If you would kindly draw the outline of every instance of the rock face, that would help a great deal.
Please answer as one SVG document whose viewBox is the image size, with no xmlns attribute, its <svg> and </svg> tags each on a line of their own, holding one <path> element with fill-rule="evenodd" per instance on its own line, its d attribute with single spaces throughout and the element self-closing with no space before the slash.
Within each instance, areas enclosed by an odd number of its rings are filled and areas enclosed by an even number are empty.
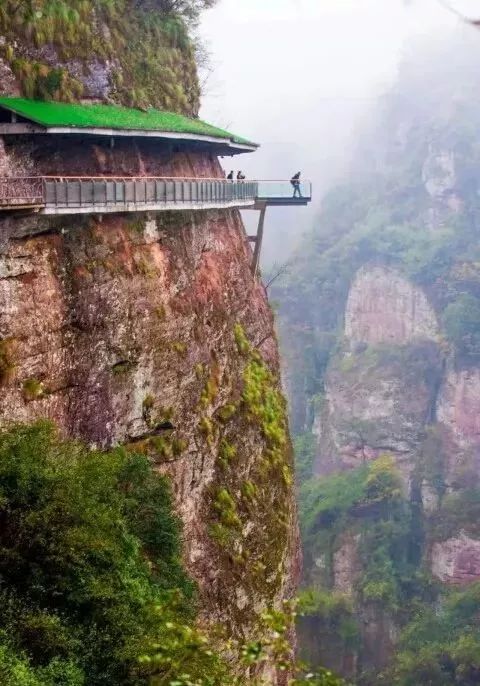
<svg viewBox="0 0 480 686">
<path fill-rule="evenodd" d="M 315 467 L 318 475 L 341 469 L 355 467 L 384 453 L 392 454 L 408 482 L 415 467 L 428 425 L 438 427 L 444 458 L 443 477 L 448 487 L 455 487 L 480 474 L 480 370 L 473 366 L 457 370 L 451 364 L 445 365 L 436 315 L 425 294 L 392 269 L 365 266 L 355 277 L 348 298 L 345 317 L 345 345 L 331 361 L 325 379 L 326 401 L 314 419 L 314 428 L 319 447 Z M 432 510 L 439 497 L 426 480 L 422 486 L 425 510 Z"/>
<path fill-rule="evenodd" d="M 472 368 L 458 371 L 450 370 L 445 378 L 440 391 L 437 403 L 437 419 L 450 429 L 459 447 L 478 449 L 480 445 L 480 369 Z"/>
<path fill-rule="evenodd" d="M 454 585 L 464 585 L 480 579 L 480 541 L 473 539 L 461 532 L 460 536 L 439 542 L 433 544 L 431 552 L 431 567 L 433 575 L 442 582 Z"/>
<path fill-rule="evenodd" d="M 445 585 L 463 586 L 480 580 L 480 541 L 476 536 L 476 509 L 469 515 L 459 499 L 463 490 L 475 487 L 480 476 L 480 371 L 478 367 L 458 368 L 446 357 L 437 316 L 425 293 L 398 272 L 388 267 L 365 266 L 354 276 L 346 304 L 344 335 L 324 374 L 325 393 L 312 421 L 312 432 L 317 441 L 314 474 L 324 476 L 361 467 L 384 455 L 390 455 L 403 480 L 403 495 L 427 534 L 419 560 L 423 559 L 435 578 Z M 330 562 L 327 553 L 316 555 L 322 562 L 322 574 L 312 565 L 308 578 L 312 584 L 326 585 L 353 605 L 362 647 L 360 652 L 348 652 L 350 662 L 343 653 L 345 647 L 323 635 L 329 621 L 312 617 L 300 623 L 300 641 L 308 656 L 317 654 L 348 677 L 366 665 L 379 670 L 386 668 L 395 650 L 399 627 L 395 614 L 378 603 L 365 601 L 365 569 L 369 562 L 361 552 L 369 527 L 365 522 L 370 516 L 371 526 L 375 526 L 375 504 L 372 513 L 352 506 L 349 525 L 337 532 Z M 330 661 L 327 653 L 314 645 L 319 641 L 345 656 Z M 307 636 L 309 631 L 316 631 L 317 639 Z M 329 575 L 323 570 L 330 563 Z"/>
<path fill-rule="evenodd" d="M 345 315 L 345 335 L 352 343 L 364 342 L 370 345 L 389 343 L 396 345 L 403 345 L 417 339 L 430 339 L 435 340 L 438 336 L 438 326 L 435 313 L 422 290 L 414 286 L 396 271 L 382 267 L 365 267 L 360 270 L 353 281 L 349 294 Z"/>
<path fill-rule="evenodd" d="M 319 446 L 319 456 L 316 464 L 318 473 L 325 473 L 334 468 L 355 467 L 384 453 L 394 454 L 397 461 L 408 469 L 408 461 L 421 442 L 425 425 L 431 414 L 437 379 L 441 366 L 435 345 L 424 343 L 413 346 L 408 350 L 388 350 L 371 348 L 360 354 L 347 353 L 338 357 L 333 363 L 326 380 L 326 407 L 323 411 L 324 423 Z M 411 359 L 428 364 L 431 374 L 417 375 L 407 366 Z"/>
<path fill-rule="evenodd" d="M 352 596 L 354 592 L 360 569 L 360 563 L 358 551 L 359 535 L 347 536 L 333 556 L 333 586 L 335 590 L 348 596 Z"/>
<path fill-rule="evenodd" d="M 269 393 L 279 397 L 279 362 L 272 316 L 263 286 L 250 274 L 251 252 L 238 210 L 68 217 L 0 216 L 0 415 L 2 422 L 29 422 L 43 418 L 54 421 L 65 435 L 75 436 L 100 447 L 124 444 L 149 455 L 159 470 L 171 475 L 178 511 L 184 523 L 185 562 L 200 588 L 202 619 L 211 624 L 221 623 L 233 638 L 254 638 L 261 612 L 292 595 L 298 573 L 296 515 L 290 475 L 291 459 L 288 435 L 284 439 L 275 465 L 266 466 L 264 456 L 269 449 L 263 426 L 243 405 L 242 394 L 249 365 L 260 364 L 252 351 L 261 355 L 262 374 Z M 166 175 L 213 176 L 221 174 L 217 160 L 206 155 L 179 153 L 150 144 L 125 143 L 111 151 L 100 146 L 80 146 L 61 150 L 54 141 L 42 147 L 4 145 L 3 164 L 6 169 L 67 170 L 71 158 L 74 173 L 118 172 Z M 241 527 L 233 547 L 219 536 L 217 501 L 226 481 Z M 285 406 L 280 405 L 276 422 L 286 431 Z M 230 460 L 235 455 L 234 469 L 227 464 L 226 449 Z"/>
<path fill-rule="evenodd" d="M 380 267 L 362 268 L 353 281 L 348 298 L 345 317 L 345 346 L 331 362 L 325 378 L 326 402 L 315 420 L 316 434 L 320 436 L 315 471 L 320 475 L 344 468 L 355 467 L 384 453 L 392 454 L 406 476 L 413 467 L 412 458 L 422 442 L 425 424 L 431 421 L 438 386 L 442 371 L 442 361 L 436 341 L 439 332 L 435 314 L 424 293 L 395 271 Z"/>
</svg>

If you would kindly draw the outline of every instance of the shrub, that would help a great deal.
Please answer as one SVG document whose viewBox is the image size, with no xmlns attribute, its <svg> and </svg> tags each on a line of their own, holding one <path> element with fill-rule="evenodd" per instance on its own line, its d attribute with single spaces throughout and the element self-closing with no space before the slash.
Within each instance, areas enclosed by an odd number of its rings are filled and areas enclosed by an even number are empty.
<svg viewBox="0 0 480 686">
<path fill-rule="evenodd" d="M 462 356 L 471 356 L 477 359 L 480 355 L 480 300 L 471 294 L 464 293 L 446 307 L 443 313 L 443 323 L 448 338 L 453 344 L 457 352 Z"/>
<path fill-rule="evenodd" d="M 50 423 L 39 423 L 32 426 L 16 426 L 0 433 L 0 624 L 0 682 L 6 686 L 133 686 L 146 685 L 153 676 L 157 685 L 172 684 L 172 665 L 180 671 L 187 663 L 193 681 L 213 685 L 220 671 L 220 659 L 204 647 L 205 641 L 194 632 L 192 608 L 193 586 L 181 567 L 179 525 L 173 513 L 168 481 L 154 473 L 145 457 L 119 449 L 108 452 L 92 451 L 78 443 L 60 440 Z M 157 645 L 163 646 L 160 658 Z"/>
</svg>

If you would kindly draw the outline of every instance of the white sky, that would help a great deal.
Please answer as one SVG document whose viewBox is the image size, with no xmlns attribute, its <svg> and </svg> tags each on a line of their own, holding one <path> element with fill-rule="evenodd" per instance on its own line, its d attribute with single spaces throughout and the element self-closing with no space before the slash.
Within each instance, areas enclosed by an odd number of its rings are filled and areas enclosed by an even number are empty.
<svg viewBox="0 0 480 686">
<path fill-rule="evenodd" d="M 459 23 L 458 19 L 442 7 L 439 0 L 219 0 L 218 5 L 205 13 L 200 32 L 210 52 L 213 71 L 206 83 L 201 117 L 260 143 L 263 147 L 256 153 L 225 160 L 225 168 L 243 169 L 250 178 L 288 178 L 300 168 L 305 178 L 313 178 L 317 200 L 338 177 L 348 159 L 353 131 L 375 100 L 394 78 L 402 52 L 413 38 L 434 37 Z M 305 229 L 314 216 L 315 208 L 307 210 L 274 210 L 277 224 L 286 225 L 289 234 Z M 451 0 L 451 4 L 472 16 L 480 16 L 480 0 Z"/>
</svg>

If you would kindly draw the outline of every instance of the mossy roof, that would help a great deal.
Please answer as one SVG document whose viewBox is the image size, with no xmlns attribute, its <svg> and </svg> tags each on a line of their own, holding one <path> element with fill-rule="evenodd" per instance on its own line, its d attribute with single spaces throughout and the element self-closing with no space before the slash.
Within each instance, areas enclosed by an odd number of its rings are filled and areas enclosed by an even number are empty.
<svg viewBox="0 0 480 686">
<path fill-rule="evenodd" d="M 152 109 L 145 111 L 114 105 L 65 103 L 48 101 L 39 101 L 16 97 L 0 97 L 0 106 L 9 110 L 41 126 L 48 128 L 110 129 L 128 131 L 147 131 L 196 135 L 223 139 L 231 143 L 256 148 L 257 144 L 201 120 L 187 117 L 180 114 Z"/>
</svg>

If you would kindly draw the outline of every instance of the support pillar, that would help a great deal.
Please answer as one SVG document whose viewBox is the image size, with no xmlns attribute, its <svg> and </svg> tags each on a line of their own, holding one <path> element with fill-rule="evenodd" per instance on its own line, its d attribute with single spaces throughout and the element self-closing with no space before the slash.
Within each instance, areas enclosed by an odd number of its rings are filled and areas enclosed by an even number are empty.
<svg viewBox="0 0 480 686">
<path fill-rule="evenodd" d="M 255 279 L 258 272 L 261 250 L 263 238 L 264 228 L 264 224 L 266 212 L 266 204 L 261 208 L 260 213 L 259 220 L 252 263 L 252 273 Z"/>
</svg>

